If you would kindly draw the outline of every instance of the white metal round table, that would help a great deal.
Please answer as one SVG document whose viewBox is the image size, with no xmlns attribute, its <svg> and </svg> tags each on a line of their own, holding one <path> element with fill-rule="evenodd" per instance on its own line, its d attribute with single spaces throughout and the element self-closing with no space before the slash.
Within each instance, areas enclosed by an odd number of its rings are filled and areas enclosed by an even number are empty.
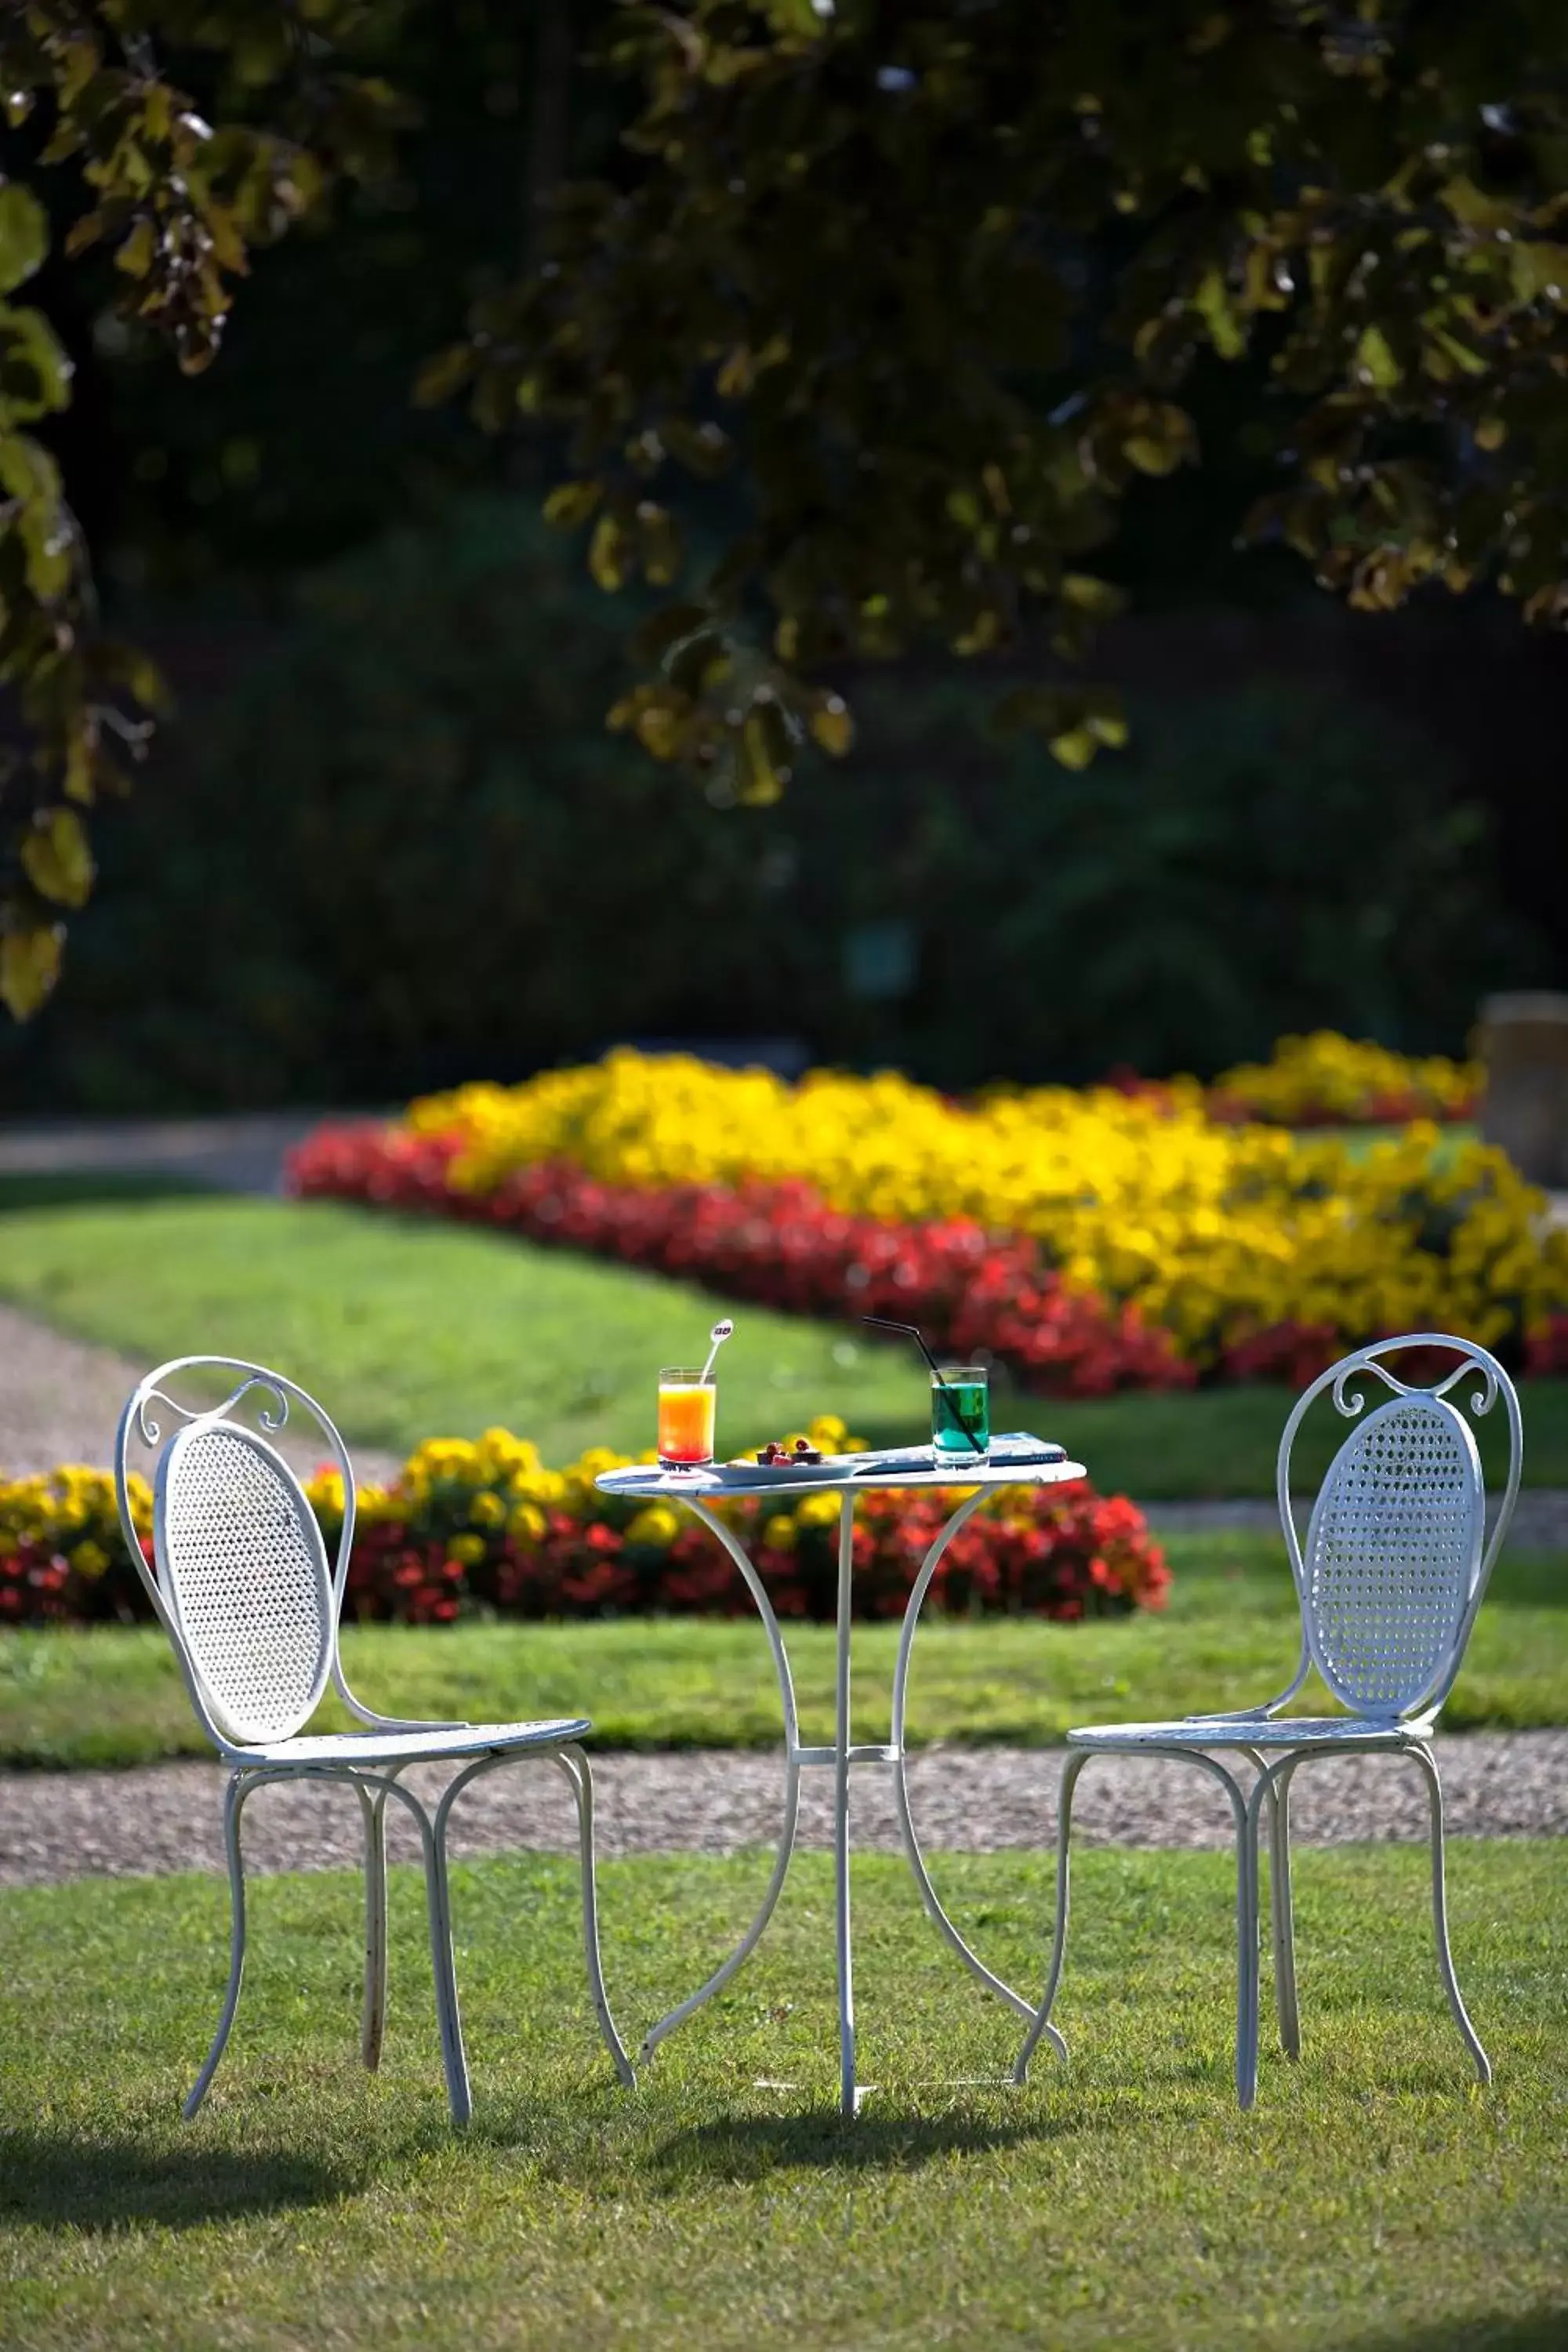
<svg viewBox="0 0 1568 2352">
<path fill-rule="evenodd" d="M 667 1471 L 645 1465 L 603 1473 L 595 1482 L 602 1492 L 626 1499 L 679 1502 L 706 1526 L 729 1553 L 756 1605 L 770 1644 L 779 1686 L 784 1740 L 784 1817 L 776 1860 L 761 1907 L 733 1951 L 700 1988 L 652 2027 L 642 2045 L 643 2059 L 727 1983 L 754 1948 L 772 1916 L 788 1872 L 795 1846 L 801 1770 L 833 1769 L 837 1969 L 840 2032 L 840 2106 L 847 2116 L 858 2111 L 849 1874 L 848 1780 L 851 1767 L 872 1767 L 890 1771 L 904 1853 L 928 1912 L 946 1941 L 978 1979 L 1026 2020 L 1033 2021 L 1038 2004 L 1011 1989 L 984 1966 L 949 1919 L 931 1882 L 912 1820 L 906 1778 L 904 1728 L 910 1654 L 923 1601 L 944 1551 L 988 1494 L 1003 1487 L 1063 1485 L 1087 1475 L 1079 1463 L 1058 1461 L 1037 1464 L 994 1463 L 942 1477 L 942 1489 L 963 1496 L 925 1555 L 906 1605 L 897 1657 L 889 1741 L 872 1745 L 850 1745 L 850 1655 L 854 1507 L 856 1493 L 931 1489 L 934 1475 L 891 1469 L 835 1477 L 828 1463 L 798 1490 L 840 1493 L 837 1623 L 836 1735 L 832 1746 L 802 1746 L 791 1672 L 778 1620 L 744 1545 L 710 1507 L 716 1502 L 782 1495 L 777 1476 L 748 1482 L 742 1471 Z"/>
</svg>

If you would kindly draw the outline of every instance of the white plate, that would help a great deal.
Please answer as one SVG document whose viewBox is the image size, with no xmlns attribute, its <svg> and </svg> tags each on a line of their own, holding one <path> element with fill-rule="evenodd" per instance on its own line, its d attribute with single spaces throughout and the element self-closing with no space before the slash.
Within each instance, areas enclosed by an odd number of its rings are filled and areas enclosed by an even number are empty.
<svg viewBox="0 0 1568 2352">
<path fill-rule="evenodd" d="M 845 1484 L 854 1473 L 843 1461 L 832 1457 L 818 1463 L 767 1465 L 750 1460 L 713 1465 L 713 1475 L 725 1485 L 753 1486 L 805 1486 L 815 1485 Z"/>
</svg>

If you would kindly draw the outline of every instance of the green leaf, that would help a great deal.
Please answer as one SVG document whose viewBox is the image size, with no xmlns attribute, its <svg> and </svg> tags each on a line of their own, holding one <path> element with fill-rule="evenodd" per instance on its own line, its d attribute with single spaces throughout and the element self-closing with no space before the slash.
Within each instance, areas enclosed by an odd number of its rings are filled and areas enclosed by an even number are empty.
<svg viewBox="0 0 1568 2352">
<path fill-rule="evenodd" d="M 774 804 L 782 797 L 789 771 L 781 765 L 779 737 L 784 730 L 776 709 L 766 707 L 761 709 L 753 709 L 742 728 L 739 797 L 743 805 L 764 806 Z"/>
<path fill-rule="evenodd" d="M 0 294 L 9 293 L 36 273 L 46 257 L 48 246 L 47 222 L 42 205 L 29 189 L 16 182 L 0 183 Z"/>
<path fill-rule="evenodd" d="M 731 672 L 733 665 L 724 640 L 715 628 L 704 628 L 681 641 L 667 657 L 664 666 L 669 682 L 690 698 L 705 695 Z"/>
<path fill-rule="evenodd" d="M 0 425 L 26 423 L 64 409 L 68 404 L 73 364 L 41 311 L 0 303 Z"/>
<path fill-rule="evenodd" d="M 668 510 L 652 500 L 639 501 L 636 513 L 640 557 L 644 576 L 650 585 L 658 587 L 670 586 L 679 575 L 684 551 L 679 530 Z"/>
<path fill-rule="evenodd" d="M 1451 215 L 1464 226 L 1491 232 L 1513 227 L 1518 216 L 1516 205 L 1486 194 L 1467 177 L 1460 175 L 1447 183 L 1441 191 L 1442 199 Z"/>
<path fill-rule="evenodd" d="M 1140 403 L 1130 421 L 1134 427 L 1121 443 L 1124 457 L 1138 471 L 1155 477 L 1167 475 L 1196 453 L 1192 421 L 1185 412 L 1171 404 Z"/>
<path fill-rule="evenodd" d="M 1392 389 L 1402 382 L 1402 371 L 1382 330 L 1374 324 L 1369 324 L 1363 331 L 1356 347 L 1353 364 L 1354 372 L 1363 383 L 1380 390 Z"/>
<path fill-rule="evenodd" d="M 810 39 L 822 36 L 831 27 L 833 13 L 831 6 L 820 9 L 814 0 L 768 0 L 768 16 L 776 30 L 787 36 Z"/>
<path fill-rule="evenodd" d="M 1048 748 L 1054 757 L 1063 765 L 1074 771 L 1084 770 L 1094 758 L 1098 744 L 1096 736 L 1089 727 L 1079 727 L 1049 738 Z"/>
<path fill-rule="evenodd" d="M 841 697 L 830 692 L 820 696 L 813 706 L 809 721 L 810 731 L 818 744 L 834 757 L 843 757 L 851 750 L 855 738 L 855 726 L 851 713 Z"/>
<path fill-rule="evenodd" d="M 1064 603 L 1095 620 L 1110 620 L 1122 611 L 1126 601 L 1122 593 L 1109 583 L 1091 575 L 1071 572 L 1063 575 L 1058 593 Z"/>
<path fill-rule="evenodd" d="M 1561 302 L 1568 287 L 1568 248 L 1561 245 L 1536 241 L 1514 243 L 1510 255 L 1510 272 L 1514 291 L 1520 301 L 1531 302 L 1542 298 L 1553 303 Z"/>
<path fill-rule="evenodd" d="M 433 355 L 421 365 L 415 378 L 413 395 L 416 405 L 422 407 L 437 406 L 454 395 L 475 374 L 476 353 L 469 344 L 457 344 Z"/>
<path fill-rule="evenodd" d="M 24 871 L 38 894 L 53 903 L 71 908 L 83 907 L 90 893 L 95 869 L 80 819 L 72 809 L 61 806 L 39 812 L 21 845 L 20 856 Z"/>
<path fill-rule="evenodd" d="M 66 236 L 64 249 L 68 258 L 74 258 L 98 242 L 102 236 L 108 225 L 105 214 L 100 209 L 94 208 L 79 217 L 72 226 Z"/>
<path fill-rule="evenodd" d="M 121 688 L 142 709 L 155 713 L 166 713 L 174 707 L 170 687 L 153 660 L 137 646 L 120 641 L 112 641 L 100 647 L 100 668 L 105 679 Z"/>
<path fill-rule="evenodd" d="M 64 593 L 71 581 L 74 539 L 71 519 L 64 501 L 58 467 L 51 455 L 28 435 L 0 429 L 0 487 L 10 492 L 16 503 L 9 525 L 22 547 L 28 589 L 38 601 L 47 604 Z M 0 398 L 0 424 L 5 404 Z"/>
<path fill-rule="evenodd" d="M 7 929 L 0 938 L 0 998 L 16 1021 L 25 1021 L 39 1009 L 56 984 L 60 968 L 63 926 L 33 924 L 23 928 Z"/>
<path fill-rule="evenodd" d="M 544 520 L 552 527 L 566 530 L 576 529 L 588 520 L 599 503 L 603 494 L 602 485 L 595 479 L 563 482 L 552 490 L 543 502 L 542 512 Z"/>
<path fill-rule="evenodd" d="M 596 585 L 607 593 L 614 593 L 626 586 L 630 566 L 630 551 L 628 535 L 622 522 L 613 513 L 600 515 L 590 543 L 588 558 L 588 570 Z"/>
<path fill-rule="evenodd" d="M 1247 330 L 1236 311 L 1224 277 L 1218 269 L 1211 269 L 1202 279 L 1194 297 L 1194 304 L 1208 327 L 1211 341 L 1217 353 L 1226 359 L 1237 359 L 1247 350 Z"/>
<path fill-rule="evenodd" d="M 138 218 L 114 253 L 114 267 L 123 274 L 135 278 L 144 278 L 150 273 L 158 251 L 157 235 L 153 220 L 144 215 Z"/>
</svg>

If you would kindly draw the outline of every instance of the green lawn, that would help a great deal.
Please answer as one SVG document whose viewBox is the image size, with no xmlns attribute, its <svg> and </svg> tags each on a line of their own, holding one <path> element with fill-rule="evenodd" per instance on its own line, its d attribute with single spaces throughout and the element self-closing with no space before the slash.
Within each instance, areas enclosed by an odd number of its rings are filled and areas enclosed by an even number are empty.
<svg viewBox="0 0 1568 2352">
<path fill-rule="evenodd" d="M 1168 1547 L 1176 1577 L 1166 1612 L 1068 1626 L 1019 1618 L 926 1622 L 915 1654 L 910 1728 L 912 1738 L 1032 1744 L 1057 1741 L 1073 1721 L 1138 1718 L 1256 1703 L 1283 1685 L 1295 1663 L 1296 1612 L 1282 1546 L 1265 1538 L 1175 1538 Z M 390 1711 L 488 1720 L 588 1713 L 605 1747 L 770 1745 L 781 1736 L 777 1696 L 761 1630 L 750 1614 L 741 1621 L 661 1619 L 545 1625 L 472 1622 L 450 1628 L 348 1627 L 342 1646 L 349 1678 L 363 1697 Z M 0 1766 L 123 1765 L 206 1749 L 160 1629 L 94 1628 L 0 1636 Z M 1504 1556 L 1444 1718 L 1449 1728 L 1568 1724 L 1568 1580 L 1562 1559 Z M 793 1625 L 785 1630 L 806 1738 L 831 1738 L 835 1667 L 832 1629 Z M 856 1739 L 886 1738 L 898 1627 L 866 1624 L 854 1635 Z M 328 1709 L 322 1720 L 347 1727 L 349 1717 Z"/>
<path fill-rule="evenodd" d="M 909 1352 L 829 1324 L 777 1315 L 650 1274 L 426 1220 L 399 1219 L 332 1203 L 283 1203 L 198 1194 L 147 1197 L 97 1179 L 74 1188 L 83 1196 L 39 1202 L 59 1181 L 0 1190 L 0 1296 L 69 1333 L 115 1346 L 142 1361 L 208 1349 L 273 1363 L 317 1391 L 353 1440 L 405 1450 L 431 1434 L 468 1435 L 499 1422 L 535 1439 L 549 1460 L 565 1460 L 596 1442 L 636 1452 L 650 1442 L 653 1375 L 661 1362 L 690 1357 L 719 1314 L 733 1312 L 738 1332 L 721 1357 L 721 1444 L 733 1449 L 798 1424 L 816 1410 L 838 1412 L 875 1442 L 924 1433 L 924 1376 Z M 1291 1400 L 1281 1387 L 1064 1402 L 999 1392 L 996 1425 L 1030 1426 L 1059 1437 L 1104 1489 L 1146 1497 L 1272 1493 L 1276 1444 Z M 1568 1486 L 1568 1381 L 1526 1384 L 1527 1480 Z M 1343 1426 L 1325 1403 L 1304 1430 L 1297 1455 L 1300 1484 L 1320 1477 Z M 1502 1430 L 1498 1414 L 1482 1429 L 1483 1455 L 1495 1471 Z"/>
<path fill-rule="evenodd" d="M 1568 2335 L 1568 2121 L 1561 2042 L 1568 1992 L 1560 1850 L 1522 1841 L 1453 1847 L 1450 1903 L 1457 1963 L 1497 2079 L 1479 2094 L 1436 1980 L 1422 1852 L 1399 1847 L 1304 1853 L 1296 1879 L 1305 2053 L 1293 2068 L 1266 2042 L 1258 2108 L 1234 2106 L 1232 1875 L 1225 1855 L 1085 1853 L 1078 1867 L 1073 1942 L 1059 2011 L 1072 2062 L 1039 2062 L 1025 2091 L 1000 2086 L 1018 2034 L 939 1947 L 896 1856 L 857 1861 L 857 1986 L 863 2078 L 879 2086 L 854 2125 L 835 2115 L 829 1858 L 805 1853 L 755 1959 L 624 2094 L 590 2024 L 577 1951 L 574 1874 L 563 1861 L 511 1856 L 455 1869 L 453 1907 L 476 2116 L 460 2136 L 446 2118 L 417 1879 L 392 1873 L 392 2011 L 383 2074 L 358 2068 L 359 1889 L 346 1875 L 258 1882 L 245 2001 L 215 2093 L 193 2126 L 177 2111 L 215 2021 L 226 1953 L 226 1892 L 216 1879 L 101 1882 L 0 1895 L 0 2328 L 10 2352 L 162 2347 L 243 2352 L 656 2347 L 1143 2347 L 1143 2352 L 1557 2352 Z M 751 1855 L 613 1863 L 601 1874 L 607 1980 L 628 2042 L 710 1968 L 754 1904 L 763 1864 Z M 961 1926 L 1012 1981 L 1039 1979 L 1051 1906 L 1046 1864 L 1013 1855 L 942 1858 L 941 1879 Z"/>
</svg>

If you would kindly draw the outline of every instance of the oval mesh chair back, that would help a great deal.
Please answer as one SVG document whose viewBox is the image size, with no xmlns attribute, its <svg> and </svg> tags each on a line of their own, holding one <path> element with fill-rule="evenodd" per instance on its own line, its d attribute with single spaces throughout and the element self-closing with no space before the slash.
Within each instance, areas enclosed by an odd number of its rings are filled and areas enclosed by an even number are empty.
<svg viewBox="0 0 1568 2352">
<path fill-rule="evenodd" d="M 332 1657 L 334 1611 L 322 1532 L 300 1486 L 281 1457 L 258 1436 L 228 1422 L 206 1420 L 178 1432 L 161 1460 L 155 1491 L 154 1541 L 158 1580 L 214 1721 L 225 1736 L 244 1746 L 289 1738 L 310 1718 L 322 1696 Z"/>
<path fill-rule="evenodd" d="M 1434 1395 L 1398 1396 L 1378 1408 L 1347 1438 L 1330 1468 L 1311 1515 L 1304 1559 L 1303 1615 L 1311 1656 L 1329 1688 L 1353 1713 L 1384 1718 L 1409 1714 L 1443 1685 L 1480 1570 L 1486 1498 L 1474 1434 L 1458 1410 Z"/>
</svg>

